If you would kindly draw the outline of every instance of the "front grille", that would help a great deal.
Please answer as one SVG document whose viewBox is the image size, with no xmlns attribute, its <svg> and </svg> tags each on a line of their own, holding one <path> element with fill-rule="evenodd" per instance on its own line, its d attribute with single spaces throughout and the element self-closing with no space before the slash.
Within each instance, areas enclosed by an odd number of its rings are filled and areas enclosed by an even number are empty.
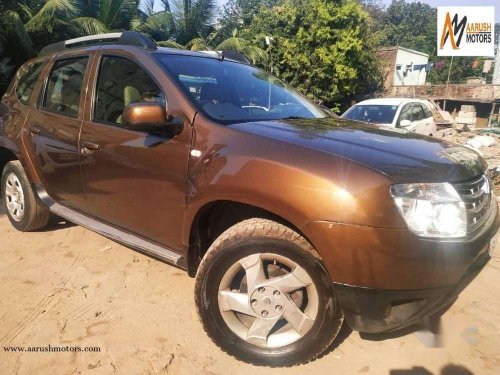
<svg viewBox="0 0 500 375">
<path fill-rule="evenodd" d="M 489 181 L 485 175 L 475 178 L 466 182 L 453 184 L 458 193 L 461 197 L 465 204 L 467 212 L 467 222 L 468 233 L 472 233 L 482 225 L 487 220 L 491 201 L 491 193 Z"/>
</svg>

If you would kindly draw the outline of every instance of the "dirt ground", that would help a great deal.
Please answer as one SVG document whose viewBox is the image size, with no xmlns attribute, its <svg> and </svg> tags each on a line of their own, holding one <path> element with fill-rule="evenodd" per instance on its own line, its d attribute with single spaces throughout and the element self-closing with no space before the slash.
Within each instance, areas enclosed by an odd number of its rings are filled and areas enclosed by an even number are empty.
<svg viewBox="0 0 500 375">
<path fill-rule="evenodd" d="M 343 328 L 340 338 L 329 353 L 310 364 L 289 369 L 258 368 L 238 361 L 219 350 L 204 333 L 197 317 L 193 297 L 194 281 L 182 271 L 117 244 L 80 227 L 60 224 L 38 233 L 21 234 L 11 227 L 3 209 L 0 209 L 0 346 L 78 346 L 101 347 L 100 353 L 12 353 L 0 347 L 0 374 L 140 374 L 157 373 L 180 374 L 318 374 L 500 374 L 500 259 L 497 255 L 445 315 L 443 319 L 447 342 L 443 348 L 428 348 L 417 333 L 411 332 L 401 337 L 389 338 L 383 337 L 361 338 L 359 334 Z"/>
</svg>

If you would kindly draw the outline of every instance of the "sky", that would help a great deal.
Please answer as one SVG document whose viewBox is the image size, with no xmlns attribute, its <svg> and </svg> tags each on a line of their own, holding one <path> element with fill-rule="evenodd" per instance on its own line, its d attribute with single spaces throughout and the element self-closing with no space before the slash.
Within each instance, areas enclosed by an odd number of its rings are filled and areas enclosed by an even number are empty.
<svg viewBox="0 0 500 375">
<path fill-rule="evenodd" d="M 480 6 L 495 6 L 495 22 L 500 22 L 500 3 L 496 0 L 438 0 L 420 0 L 420 2 L 426 3 L 432 6 Z M 225 4 L 228 0 L 215 0 L 218 5 L 221 6 Z M 155 2 L 155 10 L 159 9 L 161 5 L 161 1 L 157 0 Z M 391 2 L 391 0 L 383 0 L 383 4 L 389 5 Z"/>
</svg>

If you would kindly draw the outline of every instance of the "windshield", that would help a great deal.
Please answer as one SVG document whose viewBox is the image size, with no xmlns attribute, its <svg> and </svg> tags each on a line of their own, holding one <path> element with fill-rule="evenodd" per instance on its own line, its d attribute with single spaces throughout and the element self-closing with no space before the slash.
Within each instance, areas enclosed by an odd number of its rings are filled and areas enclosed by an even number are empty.
<svg viewBox="0 0 500 375">
<path fill-rule="evenodd" d="M 355 105 L 345 113 L 342 117 L 346 119 L 361 121 L 372 123 L 381 124 L 391 124 L 395 116 L 398 106 L 390 105 Z"/>
<path fill-rule="evenodd" d="M 157 54 L 156 56 L 164 67 L 183 89 L 187 95 L 200 110 L 211 119 L 221 123 L 231 123 L 251 121 L 273 120 L 291 118 L 322 118 L 327 117 L 323 111 L 303 97 L 290 89 L 287 85 L 265 72 L 250 66 L 225 60 L 193 56 L 166 54 Z"/>
</svg>

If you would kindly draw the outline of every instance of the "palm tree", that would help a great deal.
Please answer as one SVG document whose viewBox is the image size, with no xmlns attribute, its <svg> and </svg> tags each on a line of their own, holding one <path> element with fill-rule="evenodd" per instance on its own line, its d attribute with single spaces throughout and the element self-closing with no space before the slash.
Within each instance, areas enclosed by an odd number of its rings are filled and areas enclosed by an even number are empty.
<svg viewBox="0 0 500 375">
<path fill-rule="evenodd" d="M 253 62 L 265 61 L 267 57 L 266 52 L 249 41 L 238 36 L 237 31 L 229 38 L 217 45 L 214 43 L 221 29 L 214 26 L 214 13 L 216 6 L 215 0 L 160 0 L 164 8 L 159 12 L 154 11 L 155 0 L 144 0 L 140 7 L 141 0 L 1 0 L 0 9 L 0 60 L 4 73 L 10 66 L 13 70 L 32 57 L 45 45 L 74 37 L 130 29 L 144 32 L 157 41 L 159 45 L 175 48 L 186 48 L 194 50 L 218 50 L 233 49 L 245 54 Z M 6 86 L 3 82 L 0 86 Z"/>
<path fill-rule="evenodd" d="M 1 15 L 0 24 L 0 45 L 2 49 L 2 54 L 9 57 L 16 67 L 32 56 L 42 47 L 53 42 L 84 35 L 108 32 L 114 30 L 126 30 L 134 27 L 134 22 L 139 25 L 138 16 L 138 6 L 139 0 L 48 0 L 42 1 L 24 0 L 17 3 L 16 10 L 8 10 Z"/>
<path fill-rule="evenodd" d="M 78 30 L 87 35 L 110 32 L 116 30 L 127 30 L 139 24 L 138 14 L 139 0 L 70 0 L 74 5 L 74 15 L 71 19 L 70 23 Z M 150 2 L 152 12 L 152 4 L 154 2 Z"/>
<path fill-rule="evenodd" d="M 221 51 L 224 50 L 233 50 L 241 53 L 251 60 L 253 64 L 262 63 L 266 62 L 268 59 L 268 55 L 266 51 L 256 45 L 255 41 L 250 41 L 239 36 L 238 30 L 236 29 L 232 32 L 232 37 L 226 39 L 214 46 L 213 43 L 217 36 L 217 31 L 213 32 L 207 39 L 201 38 L 197 38 L 193 39 L 186 44 L 186 48 L 194 51 L 207 50 Z"/>
<path fill-rule="evenodd" d="M 232 37 L 226 39 L 216 46 L 214 50 L 234 50 L 239 52 L 243 54 L 249 58 L 252 62 L 254 64 L 262 62 L 263 63 L 268 60 L 268 54 L 266 51 L 250 41 L 239 36 L 237 29 L 234 29 Z"/>
<path fill-rule="evenodd" d="M 197 38 L 203 39 L 208 37 L 213 30 L 214 13 L 216 6 L 214 0 L 162 0 L 163 6 L 163 10 L 156 13 L 152 12 L 154 3 L 154 0 L 146 0 L 144 7 L 147 16 L 143 21 L 136 29 L 147 34 L 155 40 L 175 42 L 180 45 L 184 45 L 190 41 Z"/>
</svg>

